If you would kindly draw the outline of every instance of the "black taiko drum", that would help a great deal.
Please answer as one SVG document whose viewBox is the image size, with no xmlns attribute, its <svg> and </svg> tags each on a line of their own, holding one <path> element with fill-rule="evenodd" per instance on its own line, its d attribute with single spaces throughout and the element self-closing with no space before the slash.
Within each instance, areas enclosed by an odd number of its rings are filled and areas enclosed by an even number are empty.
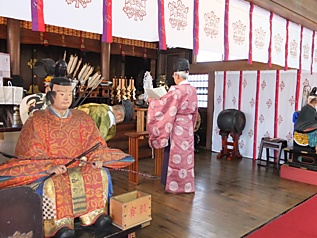
<svg viewBox="0 0 317 238">
<path fill-rule="evenodd" d="M 246 120 L 245 115 L 242 111 L 235 109 L 226 109 L 222 111 L 221 111 L 218 116 L 217 119 L 217 124 L 219 129 L 224 132 L 228 132 L 241 133 L 245 127 Z"/>
</svg>

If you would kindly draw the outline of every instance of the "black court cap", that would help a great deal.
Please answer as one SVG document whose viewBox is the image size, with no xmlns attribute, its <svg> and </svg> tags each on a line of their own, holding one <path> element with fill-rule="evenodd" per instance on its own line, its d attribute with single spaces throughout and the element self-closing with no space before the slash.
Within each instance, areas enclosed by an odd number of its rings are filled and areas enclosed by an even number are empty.
<svg viewBox="0 0 317 238">
<path fill-rule="evenodd" d="M 179 60 L 178 58 L 173 67 L 173 68 L 175 72 L 180 71 L 189 71 L 189 61 L 187 59 L 183 58 L 179 58 Z"/>
</svg>

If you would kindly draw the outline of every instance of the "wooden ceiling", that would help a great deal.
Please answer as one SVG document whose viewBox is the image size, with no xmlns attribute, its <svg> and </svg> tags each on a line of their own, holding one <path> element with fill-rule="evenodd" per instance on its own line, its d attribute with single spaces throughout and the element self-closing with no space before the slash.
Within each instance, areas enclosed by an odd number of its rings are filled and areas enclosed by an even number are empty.
<svg viewBox="0 0 317 238">
<path fill-rule="evenodd" d="M 312 30 L 317 31 L 317 0 L 244 0 L 250 2 L 251 2 L 260 7 L 267 10 L 277 14 L 284 18 L 289 20 L 295 23 L 297 23 Z"/>
</svg>

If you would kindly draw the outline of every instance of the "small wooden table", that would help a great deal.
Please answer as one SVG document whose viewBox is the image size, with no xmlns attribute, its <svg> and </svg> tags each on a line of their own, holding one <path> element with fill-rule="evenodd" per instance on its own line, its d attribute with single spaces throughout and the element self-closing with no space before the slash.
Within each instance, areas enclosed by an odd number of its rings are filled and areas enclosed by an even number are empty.
<svg viewBox="0 0 317 238">
<path fill-rule="evenodd" d="M 283 149 L 287 147 L 287 140 L 279 138 L 262 137 L 257 160 L 259 161 L 257 166 L 261 166 L 268 167 L 270 163 L 271 164 L 279 170 L 280 166 L 281 154 L 283 150 Z M 266 150 L 266 159 L 262 159 L 262 154 L 264 147 Z M 277 151 L 276 156 L 270 156 L 269 152 L 271 152 L 269 150 Z M 284 149 L 284 163 L 286 160 L 286 152 Z M 274 161 L 270 161 L 270 157 L 274 159 Z M 265 164 L 264 165 L 260 162 L 265 162 Z"/>
<path fill-rule="evenodd" d="M 129 148 L 129 153 L 134 159 L 135 157 L 135 162 L 133 163 L 129 166 L 129 170 L 131 170 L 131 172 L 129 172 L 129 182 L 136 184 L 138 184 L 138 162 L 139 146 L 138 142 L 141 137 L 144 138 L 144 137 L 149 135 L 150 134 L 146 131 L 141 131 L 143 132 L 134 132 L 126 133 L 125 135 L 129 137 L 129 144 L 128 142 Z M 156 176 L 160 176 L 161 174 L 163 157 L 164 155 L 164 148 L 160 148 L 162 149 L 155 149 L 154 156 L 155 154 L 155 168 L 154 175 Z"/>
</svg>

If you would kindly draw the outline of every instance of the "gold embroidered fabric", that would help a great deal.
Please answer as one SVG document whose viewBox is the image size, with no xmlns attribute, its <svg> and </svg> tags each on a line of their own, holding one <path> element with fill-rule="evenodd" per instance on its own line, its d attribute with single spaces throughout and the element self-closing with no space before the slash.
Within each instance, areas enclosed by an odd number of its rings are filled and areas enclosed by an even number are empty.
<svg viewBox="0 0 317 238">
<path fill-rule="evenodd" d="M 73 211 L 74 215 L 79 214 L 85 212 L 87 208 L 86 204 L 85 187 L 83 178 L 80 167 L 75 167 L 77 168 L 72 168 L 68 170 L 68 175 L 69 173 L 71 191 Z"/>
<path fill-rule="evenodd" d="M 87 226 L 93 224 L 95 221 L 99 216 L 100 215 L 105 213 L 105 209 L 98 209 L 100 210 L 96 210 L 86 214 L 80 217 L 80 221 L 82 225 Z"/>
<path fill-rule="evenodd" d="M 57 231 L 62 227 L 68 227 L 72 229 L 74 229 L 74 220 L 71 218 L 64 218 L 59 220 L 51 219 L 47 220 L 43 220 L 43 224 L 44 236 L 47 237 L 51 237 Z"/>
<path fill-rule="evenodd" d="M 308 144 L 308 133 L 300 133 L 296 131 L 294 133 L 294 139 L 297 144 L 303 146 L 307 146 Z"/>
</svg>

